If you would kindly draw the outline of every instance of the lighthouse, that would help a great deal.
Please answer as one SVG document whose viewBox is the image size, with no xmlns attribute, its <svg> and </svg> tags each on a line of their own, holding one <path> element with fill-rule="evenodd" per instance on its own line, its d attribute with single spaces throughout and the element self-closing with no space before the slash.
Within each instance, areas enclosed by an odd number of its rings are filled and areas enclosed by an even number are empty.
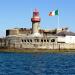
<svg viewBox="0 0 75 75">
<path fill-rule="evenodd" d="M 33 17 L 31 18 L 32 24 L 32 34 L 36 35 L 39 34 L 40 34 L 39 31 L 39 26 L 40 20 L 39 13 L 37 9 L 36 8 L 33 12 Z"/>
</svg>

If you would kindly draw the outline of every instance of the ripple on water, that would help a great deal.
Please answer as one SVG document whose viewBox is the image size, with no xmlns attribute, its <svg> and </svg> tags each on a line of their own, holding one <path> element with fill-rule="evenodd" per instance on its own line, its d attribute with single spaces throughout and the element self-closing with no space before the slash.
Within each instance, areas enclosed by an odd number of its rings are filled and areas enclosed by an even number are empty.
<svg viewBox="0 0 75 75">
<path fill-rule="evenodd" d="M 27 54 L 13 53 L 5 53 L 7 54 L 3 53 L 0 53 L 0 75 L 44 75 L 57 74 L 61 75 L 65 74 L 63 75 L 70 74 L 75 74 L 75 54 L 54 54 L 42 53 L 38 54 L 40 53 L 34 54 Z"/>
</svg>

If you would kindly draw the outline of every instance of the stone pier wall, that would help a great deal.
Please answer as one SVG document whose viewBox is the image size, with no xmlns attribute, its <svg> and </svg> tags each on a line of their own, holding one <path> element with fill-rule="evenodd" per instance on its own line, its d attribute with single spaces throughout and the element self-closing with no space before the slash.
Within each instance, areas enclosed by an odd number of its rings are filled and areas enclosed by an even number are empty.
<svg viewBox="0 0 75 75">
<path fill-rule="evenodd" d="M 25 38 L 25 40 L 24 40 L 21 38 L 16 38 L 12 39 L 14 38 L 10 38 L 8 39 L 0 39 L 0 48 L 4 48 L 2 47 L 6 48 L 4 47 L 11 48 L 20 48 L 20 49 L 24 48 L 22 49 L 27 48 L 31 48 L 44 49 L 75 49 L 75 43 L 71 44 L 67 43 L 57 43 L 57 39 L 55 38 L 54 37 L 55 41 L 56 42 L 52 42 L 50 41 L 54 38 L 39 38 L 39 42 L 38 39 L 34 38 L 33 37 L 31 42 L 31 38 Z M 43 41 L 40 40 L 43 39 Z M 29 39 L 30 39 L 30 40 L 29 41 Z M 27 42 L 26 43 L 26 41 L 27 41 Z"/>
</svg>

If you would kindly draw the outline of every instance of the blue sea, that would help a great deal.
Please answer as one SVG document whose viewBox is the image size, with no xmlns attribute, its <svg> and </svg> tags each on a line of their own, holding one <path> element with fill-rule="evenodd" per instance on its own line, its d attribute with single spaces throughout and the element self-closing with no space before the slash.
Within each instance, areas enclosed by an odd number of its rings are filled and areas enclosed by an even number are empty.
<svg viewBox="0 0 75 75">
<path fill-rule="evenodd" d="M 73 53 L 62 53 L 64 54 L 60 53 L 53 53 L 55 54 L 49 53 L 25 53 L 27 54 L 23 53 L 0 53 L 0 75 L 75 75 L 75 54 Z"/>
</svg>

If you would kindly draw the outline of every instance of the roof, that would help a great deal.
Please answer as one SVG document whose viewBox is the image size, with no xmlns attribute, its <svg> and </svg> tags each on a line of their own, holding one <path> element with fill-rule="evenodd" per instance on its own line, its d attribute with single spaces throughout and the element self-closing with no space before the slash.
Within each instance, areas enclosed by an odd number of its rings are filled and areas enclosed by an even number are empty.
<svg viewBox="0 0 75 75">
<path fill-rule="evenodd" d="M 75 36 L 75 33 L 73 32 L 68 31 L 70 32 L 67 31 L 63 31 L 58 33 L 57 32 L 56 36 L 68 36 L 66 35 L 71 36 Z"/>
<path fill-rule="evenodd" d="M 32 36 L 30 37 L 41 37 L 43 36 L 39 33 L 35 33 L 33 34 L 32 34 L 28 37 Z"/>
</svg>

